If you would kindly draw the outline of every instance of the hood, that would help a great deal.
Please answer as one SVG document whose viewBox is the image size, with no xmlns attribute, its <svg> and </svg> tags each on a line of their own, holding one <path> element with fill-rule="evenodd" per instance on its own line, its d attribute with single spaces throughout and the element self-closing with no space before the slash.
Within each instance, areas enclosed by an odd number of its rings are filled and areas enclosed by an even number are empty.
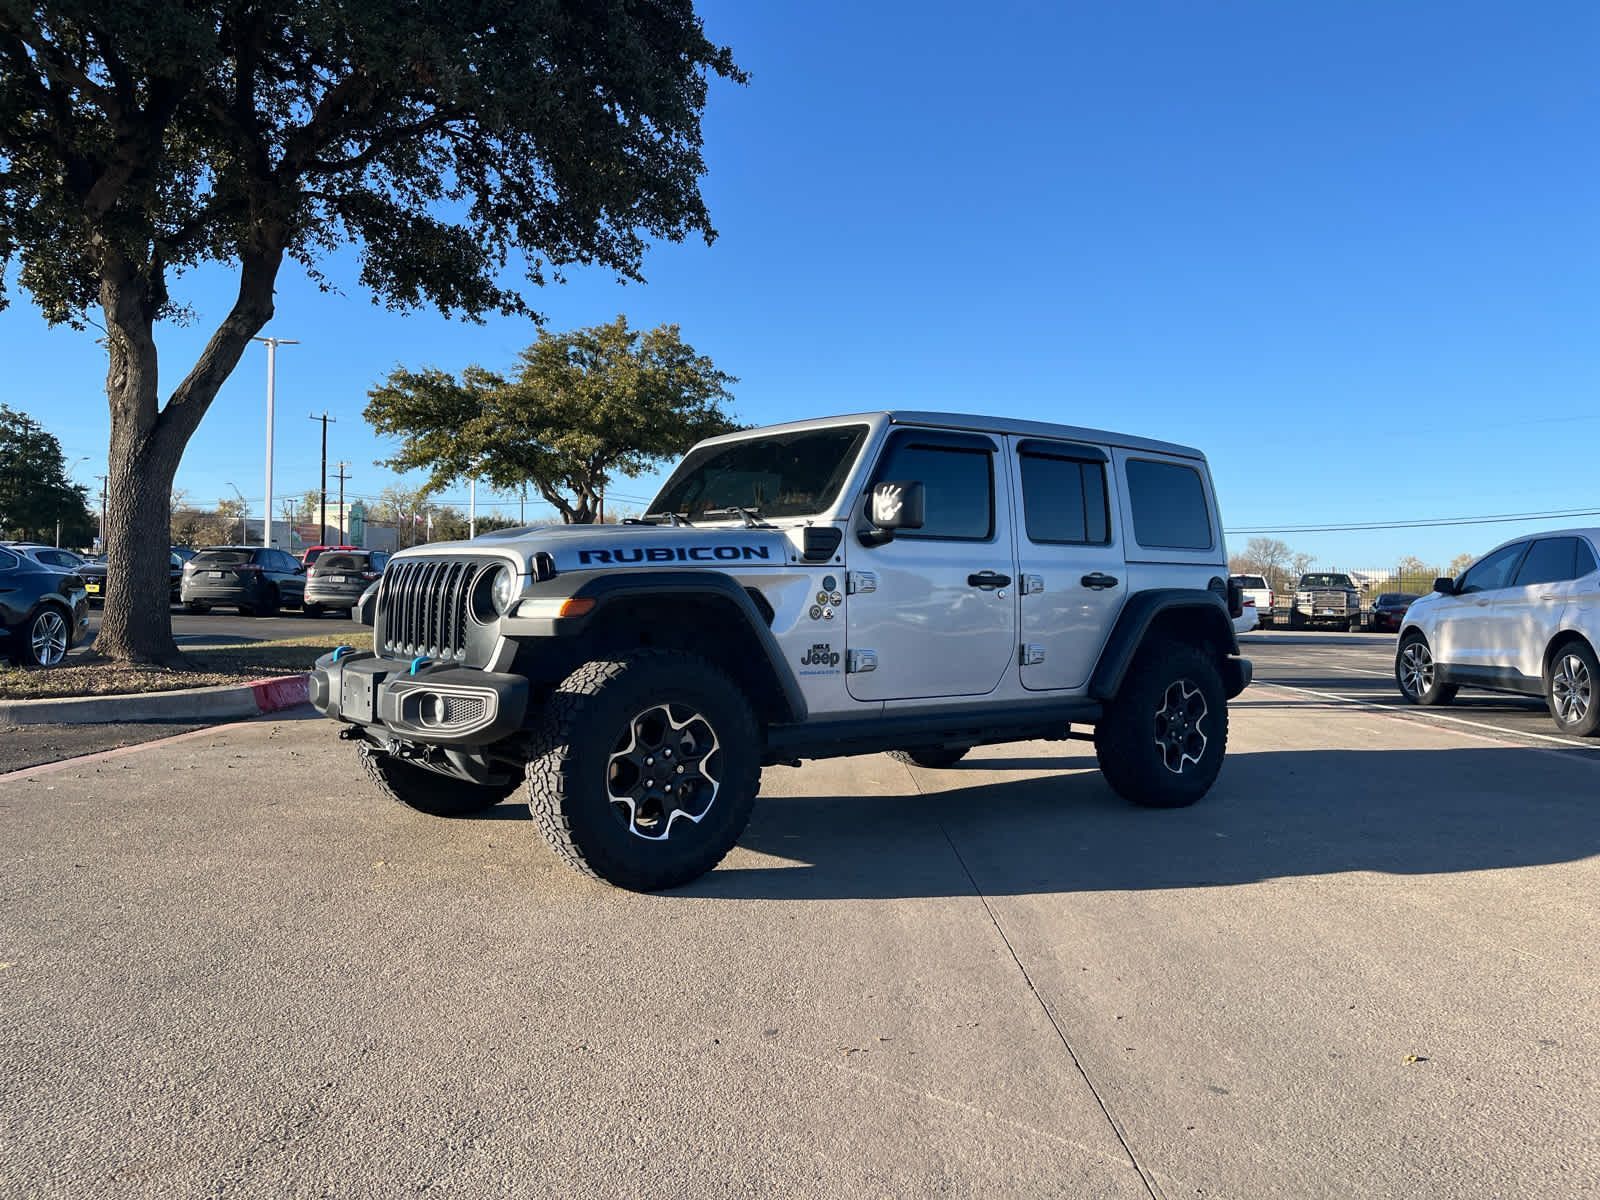
<svg viewBox="0 0 1600 1200">
<path fill-rule="evenodd" d="M 499 531 L 471 540 L 430 544 L 401 552 L 396 558 L 429 557 L 460 552 L 492 551 L 511 554 L 520 559 L 525 573 L 536 554 L 550 554 L 557 572 L 601 569 L 778 566 L 789 560 L 794 544 L 784 529 L 750 528 L 728 523 L 692 526 L 646 525 L 547 525 Z"/>
</svg>

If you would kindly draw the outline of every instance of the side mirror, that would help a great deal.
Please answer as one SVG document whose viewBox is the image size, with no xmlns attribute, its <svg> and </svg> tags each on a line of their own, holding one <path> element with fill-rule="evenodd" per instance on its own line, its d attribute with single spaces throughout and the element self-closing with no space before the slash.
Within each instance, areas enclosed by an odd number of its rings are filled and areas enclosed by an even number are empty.
<svg viewBox="0 0 1600 1200">
<path fill-rule="evenodd" d="M 1455 581 L 1448 577 L 1439 577 L 1434 580 L 1433 589 L 1434 592 L 1446 595 L 1455 595 L 1457 591 Z"/>
<path fill-rule="evenodd" d="M 868 519 L 873 528 L 860 536 L 865 545 L 882 545 L 892 540 L 896 532 L 903 529 L 919 529 L 923 527 L 925 516 L 925 488 L 921 482 L 903 482 L 887 481 L 876 484 L 870 493 L 868 505 Z"/>
</svg>

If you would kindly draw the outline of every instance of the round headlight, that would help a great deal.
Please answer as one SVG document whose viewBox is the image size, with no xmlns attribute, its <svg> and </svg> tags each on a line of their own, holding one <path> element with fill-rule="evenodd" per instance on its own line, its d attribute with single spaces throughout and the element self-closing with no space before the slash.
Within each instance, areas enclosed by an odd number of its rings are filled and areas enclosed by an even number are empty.
<svg viewBox="0 0 1600 1200">
<path fill-rule="evenodd" d="M 506 614 L 517 597 L 517 578 L 509 567 L 501 566 L 496 569 L 492 585 L 492 600 L 497 613 Z"/>
</svg>

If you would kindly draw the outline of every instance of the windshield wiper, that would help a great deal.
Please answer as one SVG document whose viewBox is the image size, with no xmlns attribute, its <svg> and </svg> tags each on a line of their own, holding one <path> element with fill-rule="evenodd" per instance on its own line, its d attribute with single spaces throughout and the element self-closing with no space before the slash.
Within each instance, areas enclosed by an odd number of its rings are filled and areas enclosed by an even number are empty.
<svg viewBox="0 0 1600 1200">
<path fill-rule="evenodd" d="M 737 514 L 742 518 L 746 528 L 774 528 L 771 524 L 761 519 L 760 511 L 754 507 L 732 506 L 728 506 L 720 508 L 704 510 L 701 515 L 705 517 L 723 516 Z"/>
</svg>

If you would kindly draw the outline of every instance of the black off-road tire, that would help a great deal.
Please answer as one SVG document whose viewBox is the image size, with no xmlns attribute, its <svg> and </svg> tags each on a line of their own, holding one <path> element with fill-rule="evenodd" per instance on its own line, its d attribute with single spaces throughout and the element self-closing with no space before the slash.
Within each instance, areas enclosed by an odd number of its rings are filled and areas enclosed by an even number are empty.
<svg viewBox="0 0 1600 1200">
<path fill-rule="evenodd" d="M 714 868 L 735 844 L 748 823 L 761 778 L 759 732 L 747 698 L 725 673 L 703 658 L 683 651 L 639 650 L 615 659 L 585 663 L 565 679 L 549 700 L 532 735 L 533 751 L 527 770 L 528 805 L 535 822 L 558 856 L 575 869 L 631 891 L 652 891 L 684 885 Z M 611 759 L 630 738 L 640 716 L 660 705 L 680 705 L 680 713 L 697 713 L 712 731 L 717 749 L 704 760 L 717 781 L 715 794 L 698 822 L 669 816 L 664 839 L 656 840 L 636 832 L 626 810 L 612 801 Z"/>
<path fill-rule="evenodd" d="M 964 758 L 969 749 L 964 747 L 950 748 L 946 747 L 909 750 L 897 750 L 889 752 L 889 757 L 904 764 L 915 765 L 930 769 L 946 769 L 952 767 Z"/>
<path fill-rule="evenodd" d="M 1441 683 L 1437 677 L 1437 670 L 1432 665 L 1431 650 L 1424 636 L 1413 629 L 1402 638 L 1397 645 L 1395 672 L 1397 685 L 1404 699 L 1410 703 L 1427 707 L 1449 705 L 1456 697 L 1459 686 Z M 1414 645 L 1419 647 L 1426 655 L 1429 666 L 1432 671 L 1430 685 L 1419 690 L 1407 684 L 1407 651 Z"/>
<path fill-rule="evenodd" d="M 1581 737 L 1593 737 L 1600 733 L 1600 660 L 1593 649 L 1583 642 L 1573 641 L 1559 648 L 1554 655 L 1545 679 L 1547 703 L 1556 726 L 1564 734 Z M 1563 670 L 1569 657 L 1575 658 L 1581 666 L 1572 668 L 1567 675 L 1567 688 L 1572 689 L 1575 683 L 1582 708 L 1581 714 L 1570 718 L 1563 715 L 1556 693 L 1556 675 Z"/>
<path fill-rule="evenodd" d="M 1211 788 L 1225 759 L 1228 730 L 1227 700 L 1214 650 L 1163 638 L 1147 642 L 1133 659 L 1118 695 L 1107 704 L 1093 736 L 1102 776 L 1119 795 L 1137 805 L 1155 808 L 1178 808 L 1194 804 Z M 1168 731 L 1166 712 L 1175 696 L 1193 733 L 1177 756 L 1177 771 L 1168 766 L 1168 750 L 1157 739 Z M 1204 703 L 1195 706 L 1195 695 Z"/>
<path fill-rule="evenodd" d="M 459 817 L 474 814 L 494 806 L 517 791 L 521 780 L 513 779 L 501 785 L 482 785 L 442 775 L 397 759 L 374 747 L 362 746 L 359 751 L 364 770 L 376 787 L 391 799 L 417 811 L 436 817 Z"/>
</svg>

